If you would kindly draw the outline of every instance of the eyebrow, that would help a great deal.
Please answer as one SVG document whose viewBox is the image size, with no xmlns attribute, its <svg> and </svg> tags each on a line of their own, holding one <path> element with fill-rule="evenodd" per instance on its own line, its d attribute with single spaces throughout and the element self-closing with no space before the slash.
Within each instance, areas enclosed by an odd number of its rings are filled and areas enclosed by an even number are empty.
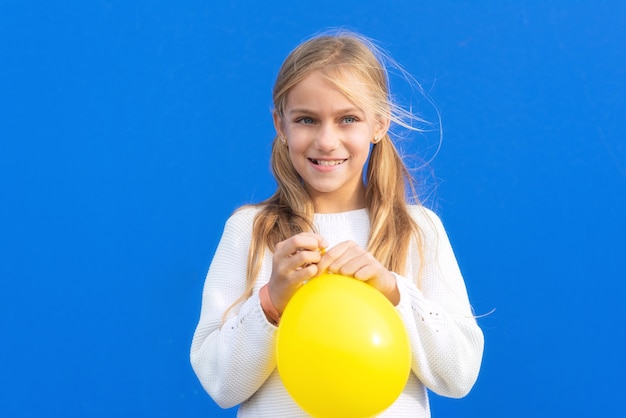
<svg viewBox="0 0 626 418">
<path fill-rule="evenodd" d="M 339 114 L 348 114 L 361 113 L 365 113 L 364 111 L 356 107 L 350 107 L 348 108 L 339 109 L 334 113 Z M 295 108 L 286 112 L 290 115 L 297 114 L 311 114 L 315 116 L 316 112 L 309 109 L 303 108 Z"/>
</svg>

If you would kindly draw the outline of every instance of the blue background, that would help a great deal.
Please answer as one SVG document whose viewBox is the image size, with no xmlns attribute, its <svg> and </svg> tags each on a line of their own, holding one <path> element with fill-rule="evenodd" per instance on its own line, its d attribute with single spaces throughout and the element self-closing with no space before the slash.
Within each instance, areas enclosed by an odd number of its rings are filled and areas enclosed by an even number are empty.
<svg viewBox="0 0 626 418">
<path fill-rule="evenodd" d="M 418 153 L 432 164 L 418 176 L 428 181 L 424 200 L 442 216 L 463 270 L 476 313 L 495 312 L 479 321 L 487 337 L 483 369 L 474 390 L 462 401 L 432 397 L 434 417 L 607 416 L 622 408 L 626 353 L 624 243 L 626 203 L 626 3 L 619 1 L 336 1 L 46 1 L 1 0 L 0 13 L 0 417 L 235 416 L 235 410 L 221 411 L 201 388 L 188 363 L 188 348 L 199 313 L 202 283 L 226 218 L 238 205 L 266 198 L 274 189 L 267 162 L 273 131 L 270 114 L 272 82 L 284 56 L 304 38 L 331 25 L 354 29 L 376 39 L 422 83 L 442 113 L 444 138 L 436 157 L 436 132 L 402 145 L 407 153 Z M 419 100 L 418 111 L 433 121 L 433 106 Z"/>
</svg>

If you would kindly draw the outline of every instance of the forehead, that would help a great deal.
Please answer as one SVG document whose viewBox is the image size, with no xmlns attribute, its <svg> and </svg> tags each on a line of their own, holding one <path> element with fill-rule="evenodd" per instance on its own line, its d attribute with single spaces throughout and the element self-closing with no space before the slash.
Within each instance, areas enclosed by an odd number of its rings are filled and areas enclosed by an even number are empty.
<svg viewBox="0 0 626 418">
<path fill-rule="evenodd" d="M 288 106 L 303 101 L 322 101 L 325 99 L 344 103 L 348 102 L 357 107 L 362 107 L 371 95 L 371 92 L 362 78 L 352 71 L 333 71 L 332 73 L 316 70 L 306 76 L 291 88 L 286 97 L 286 103 Z"/>
</svg>

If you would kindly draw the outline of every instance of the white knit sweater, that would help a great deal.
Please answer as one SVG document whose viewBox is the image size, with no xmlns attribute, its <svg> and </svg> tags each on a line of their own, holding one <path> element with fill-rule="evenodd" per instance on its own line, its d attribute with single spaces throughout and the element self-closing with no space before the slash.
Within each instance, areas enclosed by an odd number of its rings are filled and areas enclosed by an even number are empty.
<svg viewBox="0 0 626 418">
<path fill-rule="evenodd" d="M 276 370 L 275 345 L 277 328 L 268 322 L 261 308 L 258 293 L 260 287 L 269 281 L 273 255 L 267 250 L 252 296 L 244 302 L 222 323 L 223 312 L 245 291 L 247 257 L 252 231 L 252 223 L 258 208 L 248 207 L 234 213 L 228 220 L 205 281 L 200 319 L 191 345 L 191 363 L 196 374 L 204 388 L 218 405 L 227 408 L 239 405 L 238 417 L 307 417 L 306 413 L 297 406 L 286 391 Z M 410 213 L 423 231 L 425 256 L 420 288 L 416 286 L 419 261 L 417 245 L 414 241 L 409 252 L 410 258 L 405 276 L 396 275 L 401 298 L 396 308 L 404 323 L 410 339 L 412 355 L 412 371 L 405 389 L 395 403 L 379 416 L 386 417 L 430 417 L 427 388 L 440 395 L 457 398 L 466 395 L 475 383 L 481 364 L 483 349 L 483 335 L 472 314 L 464 282 L 448 239 L 440 220 L 433 212 L 420 206 L 410 206 Z M 343 241 L 351 240 L 366 248 L 369 229 L 368 212 L 362 209 L 343 213 L 316 214 L 314 220 L 317 230 L 328 242 L 330 248 Z"/>
</svg>

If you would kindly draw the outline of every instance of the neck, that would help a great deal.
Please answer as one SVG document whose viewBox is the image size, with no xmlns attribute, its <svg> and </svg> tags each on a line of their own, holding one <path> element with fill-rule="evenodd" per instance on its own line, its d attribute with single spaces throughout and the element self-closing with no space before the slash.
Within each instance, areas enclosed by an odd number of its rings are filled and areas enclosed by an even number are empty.
<svg viewBox="0 0 626 418">
<path fill-rule="evenodd" d="M 349 195 L 331 194 L 312 195 L 311 197 L 313 202 L 315 213 L 335 213 L 346 212 L 354 210 L 361 209 L 366 207 L 365 192 L 365 188 L 363 187 L 357 189 L 355 192 Z"/>
</svg>

